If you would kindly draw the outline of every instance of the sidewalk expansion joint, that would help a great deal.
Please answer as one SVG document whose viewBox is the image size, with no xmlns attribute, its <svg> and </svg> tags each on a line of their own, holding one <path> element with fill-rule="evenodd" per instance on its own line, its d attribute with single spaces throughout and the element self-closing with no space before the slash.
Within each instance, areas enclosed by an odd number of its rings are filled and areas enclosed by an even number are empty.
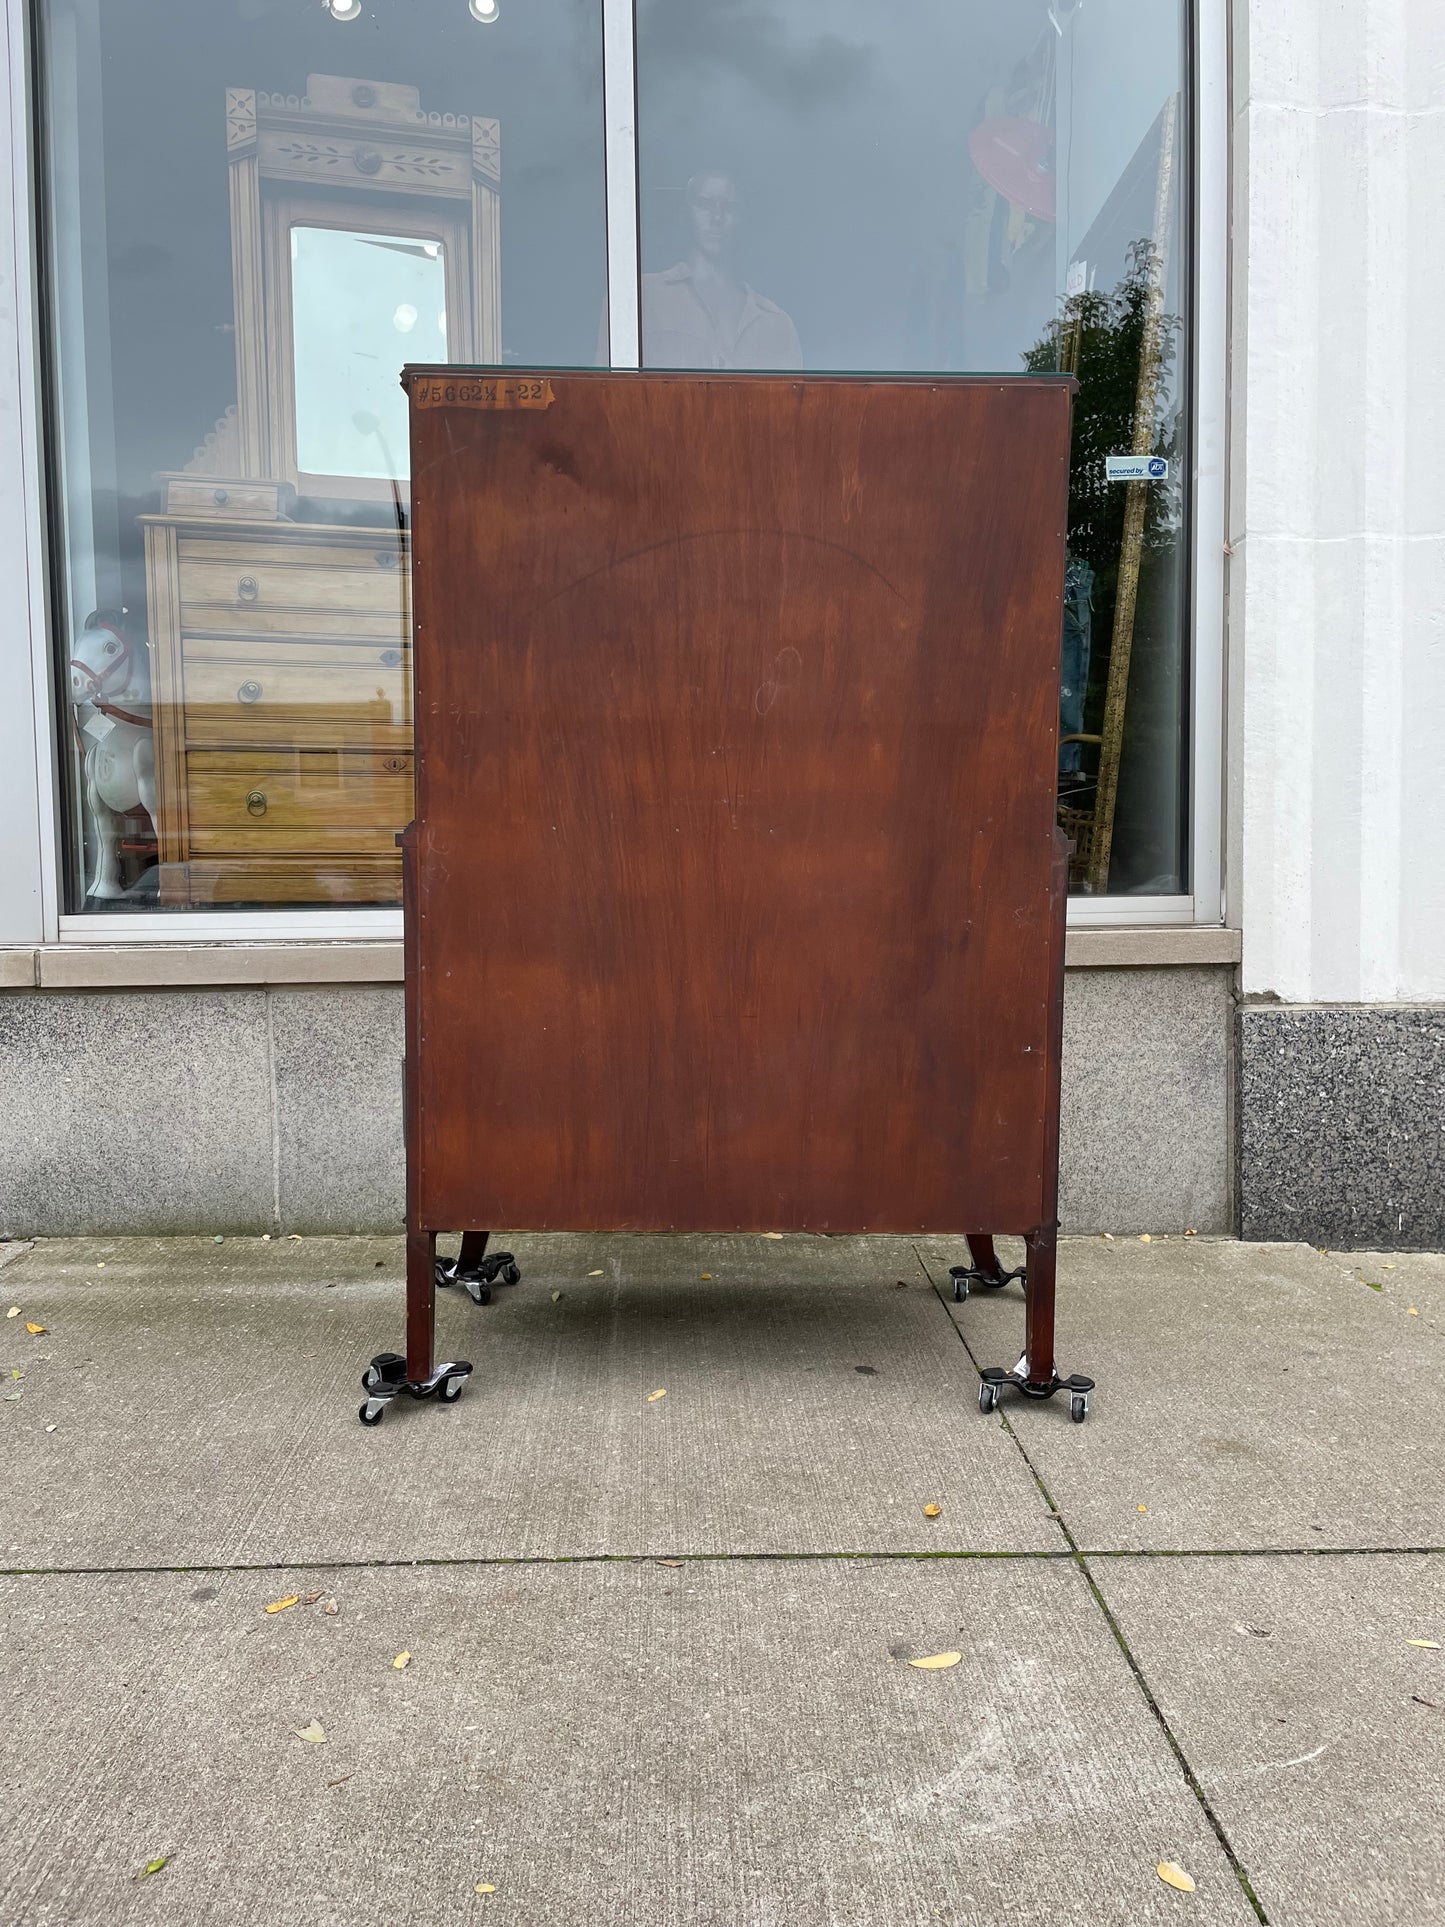
<svg viewBox="0 0 1445 1927">
<path fill-rule="evenodd" d="M 1262 1927 L 1269 1927 L 1268 1917 L 1244 1867 L 1151 1686 L 1120 1625 L 1109 1606 L 1088 1563 L 1089 1556 L 1081 1550 L 1065 1518 L 1029 1454 L 1020 1435 L 1006 1415 L 1001 1413 L 1000 1420 L 1060 1529 L 1072 1557 L 1127 1666 L 1142 1697 L 1162 1733 L 1185 1782 L 1217 1840 L 1246 1899 Z M 915 1257 L 941 1303 L 959 1340 L 976 1371 L 981 1370 L 960 1324 L 949 1312 L 942 1291 L 915 1247 Z"/>
<path fill-rule="evenodd" d="M 303 1554 L 259 1560 L 165 1562 L 125 1565 L 0 1565 L 0 1578 L 158 1576 L 198 1573 L 439 1569 L 478 1569 L 566 1565 L 727 1564 L 969 1562 L 1055 1563 L 1100 1560 L 1211 1560 L 1300 1558 L 1441 1557 L 1445 1546 L 1351 1547 L 1170 1548 L 1158 1549 L 1081 1547 L 1072 1542 L 1056 1548 L 1027 1549 L 933 1548 L 913 1550 L 790 1549 L 752 1552 L 706 1552 L 663 1550 L 644 1552 L 514 1555 L 456 1555 L 360 1559 L 337 1559 Z"/>
</svg>

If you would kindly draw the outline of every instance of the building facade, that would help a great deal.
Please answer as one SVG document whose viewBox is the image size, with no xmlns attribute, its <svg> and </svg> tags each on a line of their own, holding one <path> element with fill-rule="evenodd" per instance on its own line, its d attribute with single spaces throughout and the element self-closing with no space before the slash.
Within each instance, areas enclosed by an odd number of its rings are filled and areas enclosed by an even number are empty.
<svg viewBox="0 0 1445 1927">
<path fill-rule="evenodd" d="M 396 372 L 404 361 L 957 373 L 1068 370 L 1078 376 L 1061 700 L 1060 821 L 1073 838 L 1061 1209 L 1065 1230 L 1231 1233 L 1366 1246 L 1445 1241 L 1445 858 L 1437 776 L 1445 724 L 1445 495 L 1437 455 L 1445 392 L 1430 329 L 1444 291 L 1432 230 L 1445 178 L 1445 51 L 1427 0 L 1361 0 L 1327 11 L 1296 0 L 927 0 L 902 15 L 844 0 L 216 0 L 7 0 L 0 248 L 0 525 L 11 611 L 0 650 L 0 1233 L 386 1229 L 402 1220 L 399 828 L 411 807 L 406 428 Z"/>
</svg>

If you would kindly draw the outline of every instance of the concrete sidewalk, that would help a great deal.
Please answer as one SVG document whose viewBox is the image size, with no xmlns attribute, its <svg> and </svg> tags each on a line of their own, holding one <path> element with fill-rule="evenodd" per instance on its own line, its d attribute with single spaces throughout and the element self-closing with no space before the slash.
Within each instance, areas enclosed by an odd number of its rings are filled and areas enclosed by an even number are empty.
<svg viewBox="0 0 1445 1927">
<path fill-rule="evenodd" d="M 1014 1362 L 1023 1326 L 1018 1288 L 955 1308 L 940 1288 L 961 1250 L 931 1240 L 569 1237 L 515 1234 L 525 1282 L 482 1309 L 445 1295 L 440 1341 L 478 1366 L 457 1406 L 397 1404 L 375 1431 L 356 1423 L 363 1363 L 400 1340 L 399 1240 L 64 1241 L 1 1254 L 0 1443 L 0 1922 L 35 1927 L 384 1919 L 540 1927 L 832 1927 L 832 1923 L 1425 1923 L 1445 1920 L 1445 1428 L 1445 1260 L 1187 1240 L 1069 1240 L 1061 1260 L 1060 1365 L 1100 1381 L 1088 1424 L 1071 1426 L 1065 1403 L 977 1413 L 977 1365 Z M 1158 1878 L 1166 1860 L 1188 1869 L 1192 1893 Z M 940 1671 L 905 1663 L 944 1650 L 962 1657 Z"/>
</svg>

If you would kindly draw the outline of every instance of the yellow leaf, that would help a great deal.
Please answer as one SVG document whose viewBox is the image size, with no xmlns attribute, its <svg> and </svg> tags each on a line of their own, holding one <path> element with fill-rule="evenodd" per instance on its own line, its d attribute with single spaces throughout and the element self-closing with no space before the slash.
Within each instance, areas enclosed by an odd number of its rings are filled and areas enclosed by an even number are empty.
<svg viewBox="0 0 1445 1927">
<path fill-rule="evenodd" d="M 936 1502 L 930 1502 L 924 1505 L 923 1510 L 924 1516 L 930 1518 L 935 1518 L 941 1516 L 942 1508 L 940 1504 Z"/>
<path fill-rule="evenodd" d="M 1137 1507 L 1138 1512 L 1142 1514 L 1147 1512 L 1147 1505 L 1140 1503 Z"/>
<path fill-rule="evenodd" d="M 700 1275 L 702 1281 L 712 1281 L 713 1274 L 704 1273 Z"/>
<path fill-rule="evenodd" d="M 767 1232 L 762 1234 L 765 1239 L 781 1241 L 785 1235 L 778 1232 Z"/>
<path fill-rule="evenodd" d="M 1406 1314 L 1414 1316 L 1419 1315 L 1416 1307 L 1409 1307 Z"/>
<path fill-rule="evenodd" d="M 1151 1243 L 1152 1239 L 1151 1234 L 1139 1234 L 1139 1242 Z"/>
<path fill-rule="evenodd" d="M 658 1389 L 649 1394 L 646 1402 L 655 1402 L 665 1397 L 667 1394 L 665 1389 Z"/>
<path fill-rule="evenodd" d="M 604 1275 L 603 1269 L 599 1268 L 591 1271 L 587 1274 L 590 1277 L 595 1277 Z"/>
<path fill-rule="evenodd" d="M 143 1880 L 160 1872 L 168 1863 L 169 1855 L 162 1855 L 154 1858 L 146 1863 L 144 1867 L 135 1876 L 137 1880 Z"/>
<path fill-rule="evenodd" d="M 1436 1641 L 1425 1639 L 1412 1639 L 1406 1642 L 1412 1647 L 1433 1650 L 1438 1650 L 1440 1643 Z"/>
<path fill-rule="evenodd" d="M 923 1670 L 941 1670 L 953 1667 L 960 1662 L 961 1654 L 956 1651 L 949 1651 L 907 1661 L 911 1667 Z"/>
<path fill-rule="evenodd" d="M 561 1291 L 553 1291 L 551 1294 L 551 1300 L 555 1303 L 561 1301 L 563 1295 Z"/>
<path fill-rule="evenodd" d="M 495 1893 L 497 1889 L 495 1885 L 487 1883 L 476 1883 L 474 1890 L 477 1894 L 486 1895 Z"/>
<path fill-rule="evenodd" d="M 26 1328 L 28 1333 L 36 1335 L 43 1335 L 47 1333 L 48 1328 L 42 1324 L 33 1322 L 27 1322 Z"/>
<path fill-rule="evenodd" d="M 97 1269 L 105 1268 L 105 1261 L 97 1261 Z"/>
<path fill-rule="evenodd" d="M 298 1603 L 299 1595 L 292 1594 L 267 1604 L 264 1609 L 267 1614 L 274 1614 L 289 1608 Z"/>
<path fill-rule="evenodd" d="M 18 1306 L 12 1306 L 7 1311 L 6 1318 L 14 1318 L 20 1315 L 21 1308 Z"/>
<path fill-rule="evenodd" d="M 409 1666 L 411 1659 L 411 1654 L 409 1650 L 404 1650 L 395 1657 L 392 1663 L 393 1669 L 400 1671 L 404 1670 Z"/>
<path fill-rule="evenodd" d="M 1173 1888 L 1183 1892 L 1192 1892 L 1196 1890 L 1196 1884 L 1189 1874 L 1173 1861 L 1165 1861 L 1158 1864 L 1156 1871 L 1160 1879 Z"/>
<path fill-rule="evenodd" d="M 303 1728 L 293 1729 L 295 1735 L 312 1744 L 318 1744 L 327 1743 L 327 1738 L 319 1721 L 314 1720 Z"/>
</svg>

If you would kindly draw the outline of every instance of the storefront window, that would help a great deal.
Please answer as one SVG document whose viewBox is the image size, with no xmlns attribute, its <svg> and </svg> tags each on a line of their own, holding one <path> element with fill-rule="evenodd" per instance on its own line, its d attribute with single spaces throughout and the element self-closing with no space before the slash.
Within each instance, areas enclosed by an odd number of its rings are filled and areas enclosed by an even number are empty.
<svg viewBox="0 0 1445 1927">
<path fill-rule="evenodd" d="M 39 0 L 54 574 L 66 780 L 68 907 L 96 912 L 395 904 L 400 893 L 395 834 L 411 813 L 410 601 L 403 363 L 446 360 L 566 367 L 608 359 L 601 0 Z M 614 299 L 638 286 L 646 366 L 941 372 L 1073 371 L 1079 378 L 1062 651 L 1060 818 L 1075 840 L 1074 890 L 1150 895 L 1186 892 L 1188 122 L 1184 0 L 931 0 L 894 10 L 866 0 L 638 0 L 636 89 L 641 263 L 613 258 Z"/>
<path fill-rule="evenodd" d="M 1079 376 L 1063 643 L 1059 814 L 1075 841 L 1074 890 L 1172 894 L 1185 890 L 1187 346 L 1181 323 L 1188 286 L 1181 210 L 1188 204 L 1184 0 L 923 0 L 902 9 L 864 0 L 642 0 L 637 17 L 643 356 L 648 366 L 946 372 L 1072 371 Z"/>
<path fill-rule="evenodd" d="M 41 17 L 57 547 L 57 619 L 66 746 L 70 907 L 101 911 L 396 903 L 400 892 L 395 833 L 412 814 L 405 403 L 396 375 L 407 360 L 591 364 L 606 293 L 600 9 L 571 0 L 44 0 Z"/>
</svg>

